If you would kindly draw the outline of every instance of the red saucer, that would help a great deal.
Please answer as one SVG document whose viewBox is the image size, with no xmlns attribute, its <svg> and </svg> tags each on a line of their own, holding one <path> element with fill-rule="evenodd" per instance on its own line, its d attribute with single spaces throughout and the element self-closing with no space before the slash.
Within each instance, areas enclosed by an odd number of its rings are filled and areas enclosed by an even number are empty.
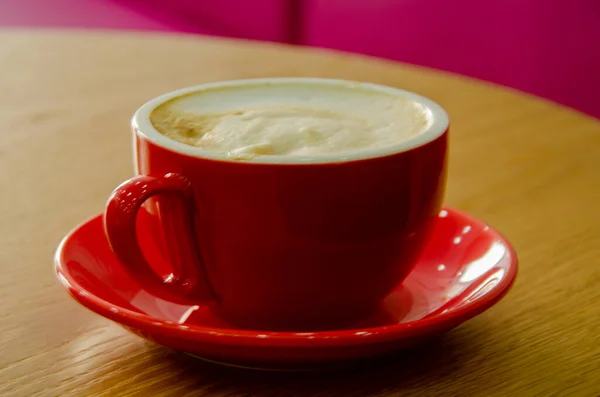
<svg viewBox="0 0 600 397">
<path fill-rule="evenodd" d="M 207 306 L 185 305 L 164 301 L 149 294 L 127 275 L 109 247 L 103 231 L 102 216 L 97 216 L 80 225 L 64 238 L 56 253 L 55 268 L 59 279 L 74 299 L 91 310 L 123 326 L 135 334 L 159 344 L 213 361 L 234 365 L 277 369 L 313 367 L 380 355 L 418 343 L 447 331 L 491 307 L 507 293 L 514 281 L 517 271 L 517 256 L 507 240 L 496 231 L 482 222 L 466 214 L 448 208 L 441 211 L 433 236 L 414 270 L 405 281 L 385 302 L 380 312 L 363 323 L 344 330 L 308 333 L 277 332 L 241 330 L 229 325 L 213 315 Z"/>
</svg>

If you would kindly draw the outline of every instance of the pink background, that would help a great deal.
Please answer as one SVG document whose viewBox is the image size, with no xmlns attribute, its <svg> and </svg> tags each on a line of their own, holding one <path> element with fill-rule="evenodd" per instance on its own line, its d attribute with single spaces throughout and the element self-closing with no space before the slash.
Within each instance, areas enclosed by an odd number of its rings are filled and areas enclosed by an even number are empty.
<svg viewBox="0 0 600 397">
<path fill-rule="evenodd" d="M 183 32 L 295 43 L 358 52 L 450 71 L 513 87 L 572 107 L 600 118 L 600 1 L 596 0 L 375 0 L 140 0 L 0 0 L 0 26 L 104 28 Z"/>
</svg>

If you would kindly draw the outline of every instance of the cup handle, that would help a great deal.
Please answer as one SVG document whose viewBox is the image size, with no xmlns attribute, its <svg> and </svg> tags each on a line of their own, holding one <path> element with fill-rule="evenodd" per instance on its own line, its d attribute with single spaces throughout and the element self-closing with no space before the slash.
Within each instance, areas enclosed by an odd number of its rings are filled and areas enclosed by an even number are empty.
<svg viewBox="0 0 600 397">
<path fill-rule="evenodd" d="M 120 185 L 113 191 L 107 202 L 104 215 L 104 227 L 109 244 L 122 264 L 143 288 L 160 298 L 174 302 L 195 300 L 200 301 L 214 299 L 214 293 L 211 287 L 194 238 L 194 193 L 188 180 L 180 174 L 170 173 L 160 177 L 155 177 L 142 175 L 131 178 Z M 187 258 L 183 258 L 177 269 L 173 268 L 172 274 L 164 278 L 157 274 L 146 260 L 139 245 L 136 229 L 136 217 L 143 203 L 151 197 L 164 194 L 175 195 L 182 200 L 186 214 L 181 224 L 185 227 L 184 233 L 185 237 L 181 243 L 189 245 Z"/>
</svg>

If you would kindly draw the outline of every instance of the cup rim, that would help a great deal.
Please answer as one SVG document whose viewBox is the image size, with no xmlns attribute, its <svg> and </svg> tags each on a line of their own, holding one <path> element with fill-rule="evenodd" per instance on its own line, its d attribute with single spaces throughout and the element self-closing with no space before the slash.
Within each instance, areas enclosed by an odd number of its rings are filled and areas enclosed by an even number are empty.
<svg viewBox="0 0 600 397">
<path fill-rule="evenodd" d="M 378 158 L 409 151 L 427 144 L 435 140 L 446 132 L 449 126 L 449 119 L 445 110 L 438 104 L 430 99 L 416 93 L 393 87 L 372 83 L 349 80 L 312 77 L 273 77 L 229 80 L 196 85 L 172 91 L 158 96 L 148 101 L 138 108 L 133 117 L 131 123 L 134 132 L 143 136 L 148 140 L 158 146 L 178 153 L 194 157 L 229 162 L 263 164 L 291 164 L 295 165 L 308 164 L 337 163 Z M 427 129 L 398 143 L 388 146 L 334 154 L 318 154 L 307 156 L 266 155 L 245 159 L 233 158 L 226 154 L 212 152 L 173 140 L 160 133 L 152 124 L 150 120 L 150 115 L 152 111 L 164 103 L 181 96 L 208 89 L 227 87 L 260 85 L 262 84 L 304 84 L 338 86 L 344 88 L 358 88 L 386 93 L 416 102 L 425 108 L 431 115 L 433 121 Z"/>
</svg>

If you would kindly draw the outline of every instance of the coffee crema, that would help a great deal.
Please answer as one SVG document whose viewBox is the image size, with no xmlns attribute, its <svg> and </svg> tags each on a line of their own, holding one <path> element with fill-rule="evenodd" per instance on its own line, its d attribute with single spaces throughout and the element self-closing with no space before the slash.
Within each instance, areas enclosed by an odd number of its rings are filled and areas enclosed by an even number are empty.
<svg viewBox="0 0 600 397">
<path fill-rule="evenodd" d="M 266 83 L 260 84 L 206 89 L 175 98 L 159 106 L 150 113 L 150 121 L 160 133 L 173 140 L 209 151 L 240 159 L 269 155 L 302 156 L 348 153 L 397 144 L 426 130 L 432 123 L 432 118 L 428 110 L 420 104 L 400 96 L 365 88 L 359 85 L 346 87 L 320 84 Z"/>
</svg>

